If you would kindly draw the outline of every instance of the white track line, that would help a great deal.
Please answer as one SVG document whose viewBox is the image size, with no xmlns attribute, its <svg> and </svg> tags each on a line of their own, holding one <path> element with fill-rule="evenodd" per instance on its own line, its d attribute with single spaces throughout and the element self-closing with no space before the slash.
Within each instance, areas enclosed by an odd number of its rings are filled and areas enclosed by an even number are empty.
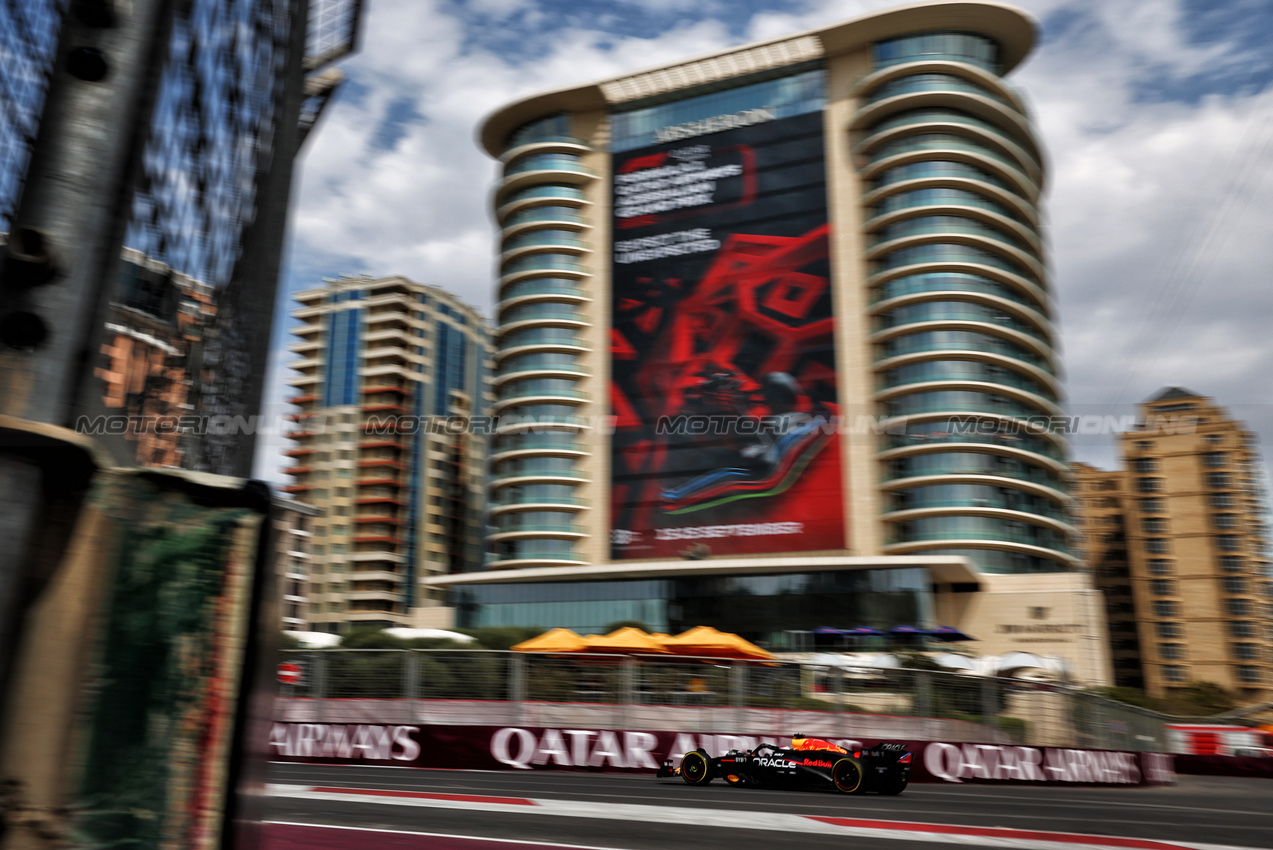
<svg viewBox="0 0 1273 850">
<path fill-rule="evenodd" d="M 360 793 L 357 789 L 313 790 L 315 786 L 269 785 L 266 792 L 272 796 L 291 799 L 417 807 L 674 824 L 729 829 L 747 829 L 793 833 L 840 834 L 855 837 L 1029 850 L 1126 850 L 1155 843 L 1158 847 L 1185 850 L 1259 850 L 1251 847 L 1064 833 L 1052 830 L 1002 830 L 970 826 L 891 821 L 889 827 L 831 824 L 810 816 L 782 813 L 631 804 L 607 804 L 553 799 L 505 798 L 519 801 L 506 803 L 462 798 L 475 795 L 418 796 L 434 792 Z M 953 827 L 968 832 L 926 831 L 925 826 L 944 830 Z M 1014 837 L 1012 832 L 1031 832 L 1032 837 Z M 1042 835 L 1056 836 L 1056 841 L 1042 839 Z M 851 820 L 872 820 L 865 818 L 844 818 Z"/>
</svg>

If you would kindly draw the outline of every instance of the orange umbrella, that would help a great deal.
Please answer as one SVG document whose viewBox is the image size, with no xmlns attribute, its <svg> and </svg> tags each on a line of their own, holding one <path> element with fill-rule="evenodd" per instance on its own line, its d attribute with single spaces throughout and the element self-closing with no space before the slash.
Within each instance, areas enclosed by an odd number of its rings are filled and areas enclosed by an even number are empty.
<svg viewBox="0 0 1273 850">
<path fill-rule="evenodd" d="M 625 627 L 603 636 L 587 636 L 582 639 L 586 642 L 585 652 L 646 653 L 666 653 L 670 652 L 659 640 L 635 627 Z"/>
<path fill-rule="evenodd" d="M 549 631 L 510 647 L 513 651 L 528 652 L 578 652 L 586 649 L 588 645 L 587 641 L 573 631 L 563 628 L 555 628 Z"/>
<path fill-rule="evenodd" d="M 772 660 L 776 657 L 767 651 L 732 633 L 724 633 L 707 626 L 698 626 L 665 641 L 664 645 L 670 650 L 679 654 L 727 658 Z"/>
</svg>

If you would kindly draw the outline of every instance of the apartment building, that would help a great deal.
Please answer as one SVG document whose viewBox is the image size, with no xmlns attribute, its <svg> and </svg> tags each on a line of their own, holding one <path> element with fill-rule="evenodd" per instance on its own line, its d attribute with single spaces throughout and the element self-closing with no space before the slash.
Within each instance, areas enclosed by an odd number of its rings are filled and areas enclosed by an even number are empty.
<svg viewBox="0 0 1273 850">
<path fill-rule="evenodd" d="M 444 290 L 399 277 L 346 276 L 296 294 L 293 352 L 301 358 L 292 362 L 296 429 L 289 435 L 298 445 L 286 452 L 294 464 L 283 471 L 295 481 L 284 489 L 323 511 L 314 523 L 307 619 L 311 630 L 341 632 L 356 626 L 427 626 L 443 594 L 421 583 L 428 577 L 474 570 L 481 566 L 485 512 L 486 435 L 469 420 L 487 407 L 489 333 L 481 315 Z"/>
<path fill-rule="evenodd" d="M 1076 468 L 1085 551 L 1106 597 L 1117 681 L 1159 696 L 1190 682 L 1211 681 L 1239 694 L 1244 701 L 1257 702 L 1273 698 L 1273 581 L 1269 551 L 1267 499 L 1257 437 L 1212 399 L 1172 386 L 1140 406 L 1137 428 L 1119 436 L 1123 470 L 1110 472 L 1081 467 Z M 1135 635 L 1128 625 L 1134 619 Z"/>
</svg>

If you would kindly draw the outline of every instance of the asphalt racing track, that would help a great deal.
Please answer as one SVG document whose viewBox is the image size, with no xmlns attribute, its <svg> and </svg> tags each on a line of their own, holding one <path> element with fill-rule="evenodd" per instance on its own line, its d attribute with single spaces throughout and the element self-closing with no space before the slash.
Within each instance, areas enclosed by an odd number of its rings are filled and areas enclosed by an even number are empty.
<svg viewBox="0 0 1273 850">
<path fill-rule="evenodd" d="M 1273 848 L 1273 780 L 1182 776 L 1176 787 L 1140 788 L 1015 787 L 963 784 L 914 784 L 900 797 L 736 789 L 719 782 L 692 789 L 678 780 L 572 772 L 522 772 L 444 771 L 378 767 L 272 764 L 265 850 L 383 848 L 395 850 L 530 850 L 547 845 L 636 850 L 750 850 L 754 848 L 944 850 L 958 847 L 1174 850 L 1181 848 Z"/>
</svg>

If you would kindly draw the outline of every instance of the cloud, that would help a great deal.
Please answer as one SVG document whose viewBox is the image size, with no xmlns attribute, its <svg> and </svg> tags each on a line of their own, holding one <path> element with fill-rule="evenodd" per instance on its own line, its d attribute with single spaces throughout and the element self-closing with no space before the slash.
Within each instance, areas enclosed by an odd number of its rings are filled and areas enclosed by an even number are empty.
<svg viewBox="0 0 1273 850">
<path fill-rule="evenodd" d="M 1183 384 L 1250 413 L 1260 431 L 1273 430 L 1273 393 L 1264 377 L 1273 371 L 1273 346 L 1266 340 L 1267 276 L 1273 253 L 1261 212 L 1273 207 L 1273 100 L 1265 64 L 1254 61 L 1249 30 L 1273 25 L 1267 9 L 1230 2 L 1210 6 L 1209 17 L 1182 0 L 1028 0 L 1020 4 L 1043 23 L 1041 44 L 1010 81 L 1024 89 L 1048 157 L 1047 234 L 1069 402 L 1129 408 L 1164 385 Z M 666 63 L 755 39 L 770 38 L 900 4 L 879 0 L 755 0 L 712 7 L 664 0 L 643 9 L 626 1 L 579 6 L 567 28 L 549 0 L 482 0 L 466 3 L 379 0 L 368 7 L 362 50 L 346 67 L 355 85 L 339 97 L 309 143 L 294 211 L 293 287 L 313 286 L 318 275 L 360 271 L 401 274 L 447 288 L 488 311 L 492 297 L 494 236 L 488 205 L 496 166 L 474 143 L 477 125 L 490 111 L 517 97 Z M 633 30 L 634 13 L 645 29 Z"/>
</svg>

